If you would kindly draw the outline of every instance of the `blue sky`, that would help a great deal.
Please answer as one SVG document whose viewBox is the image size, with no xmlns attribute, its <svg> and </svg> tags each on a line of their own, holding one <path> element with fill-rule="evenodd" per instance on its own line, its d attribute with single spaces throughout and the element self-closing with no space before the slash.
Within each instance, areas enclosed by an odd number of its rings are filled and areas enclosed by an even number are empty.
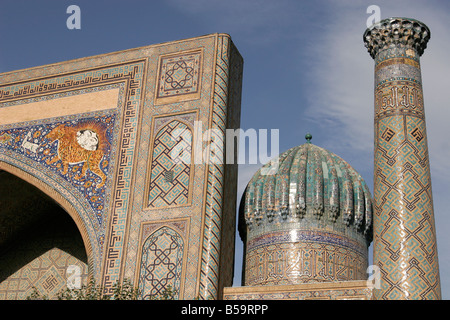
<svg viewBox="0 0 450 320">
<path fill-rule="evenodd" d="M 446 94 L 449 87 L 450 62 L 448 57 L 450 50 L 450 1 L 428 1 L 400 0 L 396 1 L 330 0 L 301 1 L 297 0 L 187 0 L 148 1 L 48 0 L 33 1 L 15 0 L 1 0 L 0 21 L 0 72 L 4 72 L 121 50 L 219 32 L 230 34 L 245 61 L 241 121 L 241 129 L 280 129 L 280 152 L 304 143 L 304 134 L 311 131 L 313 143 L 336 153 L 352 165 L 363 177 L 373 191 L 373 61 L 365 49 L 362 38 L 369 16 L 366 12 L 368 6 L 374 4 L 380 6 L 382 19 L 392 16 L 410 17 L 423 21 L 431 30 L 431 40 L 421 60 L 436 223 L 443 299 L 450 299 L 450 232 L 450 217 L 447 212 L 450 205 L 450 140 L 450 111 Z M 66 7 L 76 3 L 81 9 L 81 30 L 66 29 Z M 260 165 L 240 165 L 238 202 L 247 182 Z M 242 246 L 238 238 L 236 256 L 235 285 L 240 285 Z"/>
</svg>

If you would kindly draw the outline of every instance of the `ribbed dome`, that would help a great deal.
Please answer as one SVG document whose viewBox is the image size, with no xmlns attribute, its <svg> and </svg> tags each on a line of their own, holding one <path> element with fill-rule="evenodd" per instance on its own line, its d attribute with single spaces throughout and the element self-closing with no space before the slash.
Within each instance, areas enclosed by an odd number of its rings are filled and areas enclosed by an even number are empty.
<svg viewBox="0 0 450 320">
<path fill-rule="evenodd" d="M 243 277 L 246 286 L 292 284 L 331 281 L 367 280 L 368 247 L 372 239 L 372 202 L 369 190 L 362 178 L 350 165 L 336 155 L 309 142 L 311 136 L 307 135 L 308 142 L 300 146 L 292 148 L 262 167 L 249 182 L 241 202 L 239 220 L 239 231 L 244 242 L 245 267 Z"/>
<path fill-rule="evenodd" d="M 369 189 L 359 174 L 346 162 L 338 156 L 322 148 L 308 142 L 302 145 L 290 149 L 283 153 L 276 159 L 263 166 L 253 177 L 247 187 L 245 194 L 245 207 L 240 210 L 250 231 L 263 224 L 280 223 L 306 220 L 320 220 L 322 226 L 331 225 L 338 229 L 344 229 L 351 228 L 355 231 L 364 235 L 369 243 L 372 239 L 372 201 Z"/>
</svg>

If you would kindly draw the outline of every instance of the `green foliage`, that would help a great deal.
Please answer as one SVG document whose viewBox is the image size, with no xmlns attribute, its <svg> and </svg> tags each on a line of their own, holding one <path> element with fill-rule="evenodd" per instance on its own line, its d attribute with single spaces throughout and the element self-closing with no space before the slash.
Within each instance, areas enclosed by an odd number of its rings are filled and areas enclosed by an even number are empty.
<svg viewBox="0 0 450 320">
<path fill-rule="evenodd" d="M 32 288 L 32 292 L 28 297 L 27 295 L 26 300 L 48 300 L 48 297 L 45 295 L 41 295 L 37 288 L 33 286 Z"/>
<path fill-rule="evenodd" d="M 60 300 L 109 300 L 110 297 L 102 294 L 103 289 L 99 284 L 98 286 L 93 278 L 87 285 L 83 285 L 80 289 L 71 289 L 67 288 L 61 291 L 57 295 L 57 299 Z"/>
<path fill-rule="evenodd" d="M 137 288 L 134 288 L 130 280 L 126 279 L 120 285 L 117 281 L 113 286 L 113 295 L 107 295 L 103 294 L 104 288 L 96 283 L 93 278 L 87 285 L 83 285 L 80 289 L 71 289 L 67 288 L 61 291 L 57 294 L 56 299 L 61 300 L 137 300 L 141 294 Z M 48 296 L 39 294 L 41 293 L 33 286 L 33 292 L 25 299 L 30 300 L 49 300 Z"/>
<path fill-rule="evenodd" d="M 55 298 L 59 300 L 138 300 L 141 294 L 138 288 L 134 288 L 130 280 L 125 278 L 121 285 L 117 281 L 113 286 L 112 291 L 112 295 L 107 295 L 103 294 L 104 288 L 96 283 L 93 278 L 87 285 L 83 285 L 80 289 L 72 289 L 66 288 L 58 293 Z M 150 296 L 150 300 L 175 300 L 177 293 L 169 284 L 161 294 Z M 33 291 L 27 298 L 27 300 L 48 300 L 49 297 L 40 293 L 34 286 Z"/>
<path fill-rule="evenodd" d="M 171 285 L 168 285 L 161 294 L 156 295 L 152 295 L 150 298 L 150 300 L 175 300 L 176 295 L 176 291 L 174 291 Z"/>
<path fill-rule="evenodd" d="M 140 292 L 138 288 L 134 288 L 130 280 L 126 279 L 125 278 L 121 286 L 117 281 L 113 286 L 113 300 L 136 300 L 140 297 Z"/>
</svg>

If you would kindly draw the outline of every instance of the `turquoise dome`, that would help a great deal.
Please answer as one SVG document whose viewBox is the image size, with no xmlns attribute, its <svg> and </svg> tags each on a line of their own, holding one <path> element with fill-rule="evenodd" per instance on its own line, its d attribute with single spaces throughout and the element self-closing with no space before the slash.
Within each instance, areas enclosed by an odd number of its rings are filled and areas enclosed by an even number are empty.
<svg viewBox="0 0 450 320">
<path fill-rule="evenodd" d="M 244 256 L 245 271 L 243 278 L 245 285 L 267 285 L 290 284 L 330 281 L 342 281 L 367 279 L 368 247 L 372 239 L 372 199 L 367 185 L 358 173 L 346 162 L 336 155 L 311 143 L 310 134 L 305 144 L 289 149 L 265 165 L 256 172 L 248 184 L 241 201 L 239 219 L 239 231 L 244 244 Z"/>
<path fill-rule="evenodd" d="M 273 223 L 278 224 L 286 222 L 300 222 L 304 219 L 322 221 L 322 225 L 338 225 L 334 227 L 341 230 L 350 229 L 364 235 L 369 243 L 372 239 L 372 198 L 369 190 L 363 179 L 350 165 L 337 155 L 309 142 L 290 149 L 285 152 L 259 169 L 248 184 L 244 195 L 245 199 L 241 209 L 247 226 L 250 230 Z"/>
</svg>

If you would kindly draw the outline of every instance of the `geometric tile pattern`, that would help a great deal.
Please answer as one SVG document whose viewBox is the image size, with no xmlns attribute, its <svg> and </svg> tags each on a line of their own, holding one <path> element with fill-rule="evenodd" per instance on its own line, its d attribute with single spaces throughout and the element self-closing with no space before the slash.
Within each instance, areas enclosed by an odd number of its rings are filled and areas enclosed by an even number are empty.
<svg viewBox="0 0 450 320">
<path fill-rule="evenodd" d="M 88 276 L 87 256 L 82 238 L 71 217 L 56 204 L 52 204 L 43 207 L 43 211 L 32 211 L 39 218 L 32 222 L 32 228 L 23 228 L 18 232 L 14 242 L 3 248 L 0 258 L 0 299 L 24 299 L 31 294 L 34 286 L 41 294 L 52 298 L 62 289 L 66 288 L 70 280 L 75 280 L 81 285 L 86 284 Z M 16 215 L 29 221 L 30 217 L 24 215 L 21 209 Z"/>
<path fill-rule="evenodd" d="M 391 140 L 378 139 L 375 157 L 375 219 L 379 226 L 374 231 L 375 244 L 374 251 L 376 260 L 383 274 L 382 288 L 386 291 L 380 296 L 378 290 L 374 291 L 376 297 L 388 299 L 408 298 L 417 299 L 431 298 L 435 299 L 440 291 L 439 284 L 437 253 L 433 215 L 433 207 L 425 128 L 425 123 L 423 119 L 404 115 L 385 117 L 377 123 L 377 135 L 381 135 L 387 128 L 396 134 Z M 409 277 L 402 277 L 406 273 Z"/>
<path fill-rule="evenodd" d="M 15 300 L 20 299 L 24 299 L 32 293 L 32 287 L 35 287 L 42 295 L 46 295 L 50 298 L 54 297 L 56 294 L 67 287 L 67 283 L 70 276 L 67 271 L 69 266 L 77 266 L 82 284 L 86 284 L 87 280 L 88 268 L 86 264 L 64 251 L 58 248 L 54 248 L 44 253 L 16 271 L 4 281 L 0 283 L 0 299 Z"/>
<path fill-rule="evenodd" d="M 220 184 L 214 184 L 212 165 L 205 164 L 206 153 L 208 143 L 204 134 L 209 129 L 218 129 L 216 124 L 223 126 L 236 124 L 239 120 L 239 107 L 237 103 L 240 98 L 240 82 L 236 82 L 236 88 L 232 89 L 221 85 L 228 83 L 228 68 L 236 68 L 236 74 L 242 70 L 235 66 L 224 63 L 223 54 L 227 60 L 231 52 L 232 43 L 228 36 L 215 35 L 202 38 L 195 42 L 178 42 L 157 50 L 154 54 L 165 53 L 161 57 L 169 57 L 166 52 L 179 52 L 187 57 L 191 53 L 202 53 L 201 77 L 196 95 L 201 99 L 196 99 L 188 93 L 159 98 L 154 88 L 158 86 L 160 65 L 156 68 L 149 64 L 145 94 L 146 99 L 143 110 L 141 130 L 137 157 L 133 205 L 129 229 L 129 238 L 126 261 L 123 265 L 125 276 L 138 279 L 141 243 L 135 240 L 141 229 L 142 224 L 148 224 L 166 219 L 174 219 L 189 218 L 190 233 L 185 236 L 186 257 L 183 262 L 185 275 L 180 293 L 181 297 L 191 299 L 198 298 L 202 299 L 217 298 L 221 287 L 220 281 L 231 286 L 233 264 L 232 259 L 219 259 L 221 253 L 233 253 L 235 226 L 229 228 L 226 234 L 221 235 L 220 230 L 223 226 L 222 205 L 229 207 L 235 206 L 235 201 L 226 202 Z M 190 167 L 190 175 L 188 204 L 153 207 L 149 205 L 152 158 L 154 153 L 154 139 L 163 128 L 174 120 L 184 124 L 191 130 L 194 141 L 192 149 L 192 158 L 196 158 L 196 165 Z M 229 177 L 229 197 L 233 198 L 235 181 L 231 173 Z M 161 177 L 165 183 L 175 179 L 175 173 L 166 172 Z M 219 279 L 219 260 L 227 275 Z M 235 207 L 227 211 L 230 218 L 234 219 Z M 227 238 L 225 249 L 221 251 L 222 240 Z M 236 49 L 236 63 L 241 59 Z M 201 122 L 200 126 L 194 126 L 195 119 Z M 230 99 L 235 102 L 232 106 L 228 104 Z M 239 95 L 232 100 L 229 95 Z"/>
<path fill-rule="evenodd" d="M 192 148 L 192 131 L 187 125 L 179 121 L 173 120 L 160 129 L 154 140 L 149 191 L 148 207 L 152 208 L 183 205 L 189 204 L 189 190 L 191 170 L 190 167 Z"/>
<path fill-rule="evenodd" d="M 66 279 L 60 274 L 53 265 L 37 282 L 35 286 L 38 291 L 44 293 L 48 296 L 54 296 L 60 291 L 66 287 L 67 283 Z"/>
<path fill-rule="evenodd" d="M 121 272 L 123 256 L 125 255 L 124 248 L 126 244 L 126 235 L 125 230 L 128 221 L 129 205 L 131 201 L 133 171 L 134 167 L 136 139 L 139 125 L 139 117 L 141 105 L 141 90 L 145 73 L 146 59 L 123 63 L 123 72 L 120 68 L 113 77 L 120 79 L 125 82 L 123 107 L 122 108 L 123 116 L 120 131 L 117 135 L 118 157 L 116 168 L 116 174 L 113 181 L 112 200 L 105 241 L 106 246 L 102 274 L 102 285 L 106 288 L 105 293 L 111 294 L 113 284 L 121 280 Z"/>
<path fill-rule="evenodd" d="M 161 56 L 159 63 L 159 72 L 158 83 L 156 93 L 156 103 L 158 104 L 173 101 L 180 96 L 184 100 L 199 98 L 202 60 L 202 51 L 198 51 L 191 52 L 187 52 L 175 55 Z"/>
<path fill-rule="evenodd" d="M 419 24 L 416 20 L 400 19 L 387 19 L 377 27 L 367 30 L 365 36 L 366 45 L 375 61 L 375 145 L 374 168 L 374 262 L 380 269 L 381 274 L 380 289 L 373 290 L 375 299 L 440 299 L 440 286 L 435 227 L 425 119 L 419 59 L 429 38 L 429 32 L 427 27 L 412 29 L 411 26 Z"/>
<path fill-rule="evenodd" d="M 174 298 L 178 298 L 180 293 L 181 273 L 183 264 L 184 244 L 183 238 L 174 229 L 164 226 L 156 231 L 147 238 L 143 245 L 140 269 L 139 284 L 142 298 L 146 299 L 163 294 L 164 290 L 170 285 L 174 293 Z"/>
<path fill-rule="evenodd" d="M 227 116 L 227 112 L 229 76 L 230 42 L 224 37 L 218 37 L 218 47 L 214 88 L 211 129 L 218 133 L 215 138 L 215 148 L 210 148 L 207 164 L 208 169 L 204 215 L 204 225 L 202 251 L 202 262 L 200 272 L 199 295 L 199 299 L 214 299 L 218 297 L 219 275 L 220 245 L 221 235 L 221 226 L 224 184 L 224 167 L 225 133 Z M 215 163 L 218 161 L 212 161 L 208 163 L 211 158 L 221 159 L 223 163 Z"/>
</svg>

